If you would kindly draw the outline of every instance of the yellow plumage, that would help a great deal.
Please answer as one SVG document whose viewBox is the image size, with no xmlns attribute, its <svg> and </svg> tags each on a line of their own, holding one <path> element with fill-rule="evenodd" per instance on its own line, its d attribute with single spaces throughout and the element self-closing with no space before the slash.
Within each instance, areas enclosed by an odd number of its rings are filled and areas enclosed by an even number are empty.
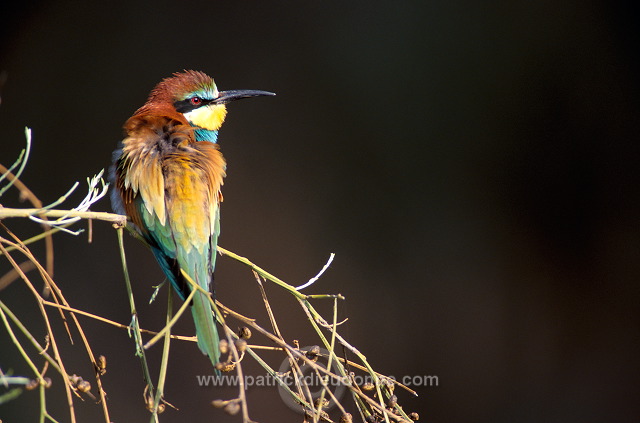
<svg viewBox="0 0 640 423">
<path fill-rule="evenodd" d="M 213 131 L 219 130 L 225 119 L 227 112 L 225 104 L 214 104 L 208 106 L 195 109 L 185 114 L 185 117 L 193 124 L 198 127 Z"/>
</svg>

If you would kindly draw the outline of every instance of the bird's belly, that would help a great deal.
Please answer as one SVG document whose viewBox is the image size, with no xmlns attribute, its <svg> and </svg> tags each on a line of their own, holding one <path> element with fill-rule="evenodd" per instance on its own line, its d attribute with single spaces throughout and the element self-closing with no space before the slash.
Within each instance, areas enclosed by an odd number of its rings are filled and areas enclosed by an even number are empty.
<svg viewBox="0 0 640 423">
<path fill-rule="evenodd" d="M 210 210 L 211 206 L 210 190 L 207 185 L 203 173 L 198 167 L 190 166 L 185 162 L 167 166 L 165 173 L 165 189 L 168 223 L 172 228 L 176 243 L 188 251 L 192 247 L 200 249 L 209 243 L 209 238 L 211 234 Z"/>
</svg>

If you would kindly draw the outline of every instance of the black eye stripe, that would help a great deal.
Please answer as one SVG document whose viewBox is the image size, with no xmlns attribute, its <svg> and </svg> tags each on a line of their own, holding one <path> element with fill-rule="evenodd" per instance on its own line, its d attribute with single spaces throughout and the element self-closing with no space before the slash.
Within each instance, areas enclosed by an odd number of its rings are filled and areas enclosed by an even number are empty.
<svg viewBox="0 0 640 423">
<path fill-rule="evenodd" d="M 187 113 L 195 109 L 206 105 L 209 101 L 200 97 L 190 97 L 183 100 L 173 102 L 173 104 L 176 110 L 181 113 Z M 192 100 L 195 98 L 201 99 L 197 104 L 193 104 Z"/>
</svg>

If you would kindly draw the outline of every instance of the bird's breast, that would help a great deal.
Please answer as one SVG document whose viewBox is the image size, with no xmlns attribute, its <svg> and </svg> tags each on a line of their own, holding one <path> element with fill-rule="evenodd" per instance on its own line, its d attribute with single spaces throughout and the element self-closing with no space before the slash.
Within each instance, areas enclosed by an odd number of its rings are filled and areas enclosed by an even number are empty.
<svg viewBox="0 0 640 423">
<path fill-rule="evenodd" d="M 130 190 L 129 196 L 123 192 L 123 199 L 141 205 L 139 219 L 132 219 L 146 231 L 153 231 L 158 229 L 169 230 L 176 244 L 187 251 L 194 247 L 200 249 L 209 242 L 209 238 L 215 232 L 215 220 L 221 196 L 220 191 L 225 173 L 225 162 L 216 144 L 208 142 L 194 142 L 193 128 L 183 125 L 175 125 L 170 122 L 160 121 L 153 125 L 138 125 L 123 142 L 123 152 L 120 168 L 121 190 Z M 163 228 L 155 228 L 158 224 Z"/>
<path fill-rule="evenodd" d="M 188 251 L 190 246 L 201 247 L 208 243 L 212 232 L 211 227 L 211 211 L 218 206 L 217 200 L 213 192 L 218 192 L 220 187 L 212 186 L 211 181 L 204 168 L 197 163 L 186 157 L 174 157 L 164 161 L 164 169 L 165 199 L 168 221 L 170 222 L 176 243 Z"/>
</svg>

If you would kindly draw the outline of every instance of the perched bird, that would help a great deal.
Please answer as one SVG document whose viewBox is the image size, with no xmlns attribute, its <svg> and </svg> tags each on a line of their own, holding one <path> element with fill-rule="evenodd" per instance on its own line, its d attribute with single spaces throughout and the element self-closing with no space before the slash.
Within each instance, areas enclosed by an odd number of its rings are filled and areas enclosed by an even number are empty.
<svg viewBox="0 0 640 423">
<path fill-rule="evenodd" d="M 146 103 L 129 118 L 124 125 L 125 137 L 118 149 L 114 152 L 111 174 L 112 185 L 111 198 L 114 211 L 129 216 L 131 229 L 146 242 L 175 290 L 183 300 L 190 294 L 192 288 L 182 274 L 181 269 L 197 284 L 209 292 L 215 264 L 220 222 L 221 187 L 225 176 L 226 164 L 217 144 L 218 133 L 227 113 L 226 104 L 231 101 L 248 97 L 276 95 L 269 92 L 253 90 L 218 91 L 213 79 L 202 72 L 188 70 L 165 79 L 152 90 Z M 208 297 L 202 291 L 194 294 L 191 306 L 199 349 L 209 357 L 214 366 L 220 358 L 218 334 Z"/>
</svg>

